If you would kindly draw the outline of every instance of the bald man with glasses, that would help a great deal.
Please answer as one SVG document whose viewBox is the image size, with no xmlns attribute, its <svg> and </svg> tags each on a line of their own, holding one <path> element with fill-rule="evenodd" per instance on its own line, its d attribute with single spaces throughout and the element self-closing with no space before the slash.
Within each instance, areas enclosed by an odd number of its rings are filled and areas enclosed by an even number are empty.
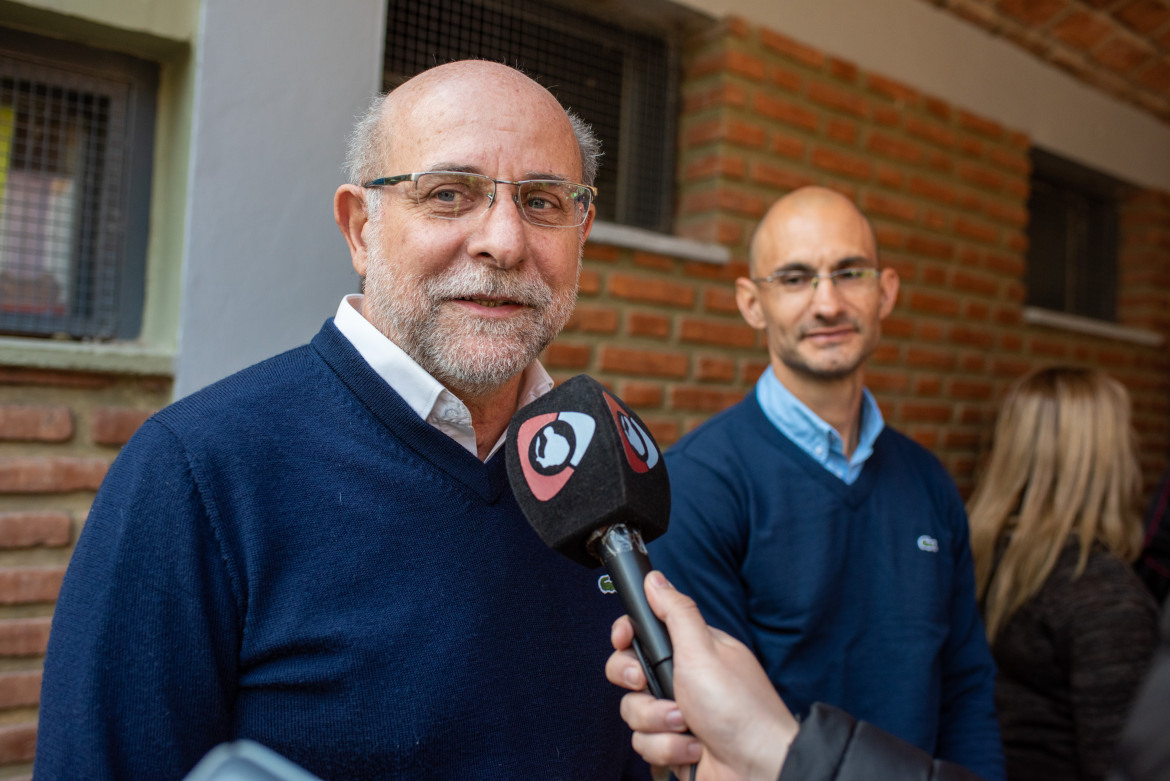
<svg viewBox="0 0 1170 781">
<path fill-rule="evenodd" d="M 765 334 L 770 362 L 751 395 L 688 434 L 665 455 L 673 489 L 669 532 L 650 546 L 651 561 L 697 602 L 707 622 L 741 640 L 755 653 L 784 701 L 795 714 L 806 715 L 815 701 L 833 705 L 880 727 L 934 755 L 969 768 L 989 781 L 1004 779 L 1003 758 L 993 701 L 994 668 L 974 599 L 973 572 L 964 507 L 951 478 L 931 453 L 887 426 L 864 382 L 864 366 L 879 344 L 882 322 L 894 307 L 900 283 L 894 269 L 880 265 L 874 232 L 868 221 L 846 197 L 826 188 L 806 187 L 779 199 L 762 220 L 751 242 L 750 276 L 736 280 L 737 303 L 746 322 Z"/>
<path fill-rule="evenodd" d="M 352 134 L 346 182 L 334 194 L 334 214 L 365 292 L 345 298 L 311 343 L 245 370 L 172 405 L 146 423 L 119 455 L 93 505 L 61 591 L 46 659 L 36 762 L 37 779 L 181 779 L 215 744 L 245 738 L 264 744 L 323 779 L 649 779 L 618 711 L 621 692 L 603 679 L 610 625 L 622 612 L 620 600 L 591 573 L 546 547 L 526 522 L 509 488 L 502 445 L 512 414 L 554 385 L 536 358 L 562 328 L 573 310 L 581 252 L 593 220 L 598 141 L 551 94 L 516 69 L 470 60 L 429 69 L 373 103 Z"/>
</svg>

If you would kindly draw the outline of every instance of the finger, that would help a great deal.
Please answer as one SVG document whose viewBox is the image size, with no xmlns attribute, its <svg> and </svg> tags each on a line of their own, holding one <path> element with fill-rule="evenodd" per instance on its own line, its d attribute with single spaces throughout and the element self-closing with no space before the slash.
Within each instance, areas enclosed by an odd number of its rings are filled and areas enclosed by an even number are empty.
<svg viewBox="0 0 1170 781">
<path fill-rule="evenodd" d="M 687 778 L 682 766 L 692 765 L 699 761 L 702 751 L 701 743 L 691 735 L 673 734 L 654 734 L 635 732 L 632 739 L 633 749 L 652 765 L 663 767 L 673 767 L 677 778 Z"/>
<path fill-rule="evenodd" d="M 666 624 L 675 647 L 694 648 L 710 648 L 712 644 L 712 635 L 695 602 L 689 597 L 676 590 L 661 572 L 654 570 L 646 576 L 644 583 L 648 601 L 655 614 Z"/>
<path fill-rule="evenodd" d="M 615 651 L 608 659 L 605 666 L 605 672 L 607 680 L 616 685 L 636 692 L 646 688 L 647 682 L 640 663 L 632 651 L 627 650 L 623 651 Z"/>
<path fill-rule="evenodd" d="M 687 725 L 676 703 L 672 700 L 658 699 L 645 692 L 636 692 L 624 695 L 620 704 L 620 715 L 630 728 L 637 732 L 652 733 L 680 733 L 687 731 Z"/>
<path fill-rule="evenodd" d="M 627 615 L 621 615 L 614 623 L 611 629 L 611 643 L 615 650 L 620 651 L 631 647 L 634 636 L 634 630 L 632 622 Z"/>
</svg>

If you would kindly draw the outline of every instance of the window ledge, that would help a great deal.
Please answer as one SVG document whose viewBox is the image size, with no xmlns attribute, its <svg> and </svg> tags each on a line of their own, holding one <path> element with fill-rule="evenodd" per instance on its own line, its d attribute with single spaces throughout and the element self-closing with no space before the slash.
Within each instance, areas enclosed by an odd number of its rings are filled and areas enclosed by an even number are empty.
<svg viewBox="0 0 1170 781">
<path fill-rule="evenodd" d="M 594 222 L 588 241 L 651 252 L 659 254 L 718 265 L 727 265 L 731 259 L 731 251 L 720 245 L 697 241 L 654 232 L 643 229 L 606 222 Z"/>
<path fill-rule="evenodd" d="M 174 371 L 174 356 L 172 351 L 129 343 L 102 343 L 25 339 L 14 337 L 0 337 L 0 365 L 45 369 L 131 374 L 147 376 L 172 376 Z"/>
<path fill-rule="evenodd" d="M 1024 307 L 1022 311 L 1023 319 L 1028 324 L 1045 326 L 1100 337 L 1154 347 L 1160 346 L 1163 342 L 1163 336 L 1157 332 L 1119 325 L 1108 322 L 1060 312 L 1032 307 Z"/>
</svg>

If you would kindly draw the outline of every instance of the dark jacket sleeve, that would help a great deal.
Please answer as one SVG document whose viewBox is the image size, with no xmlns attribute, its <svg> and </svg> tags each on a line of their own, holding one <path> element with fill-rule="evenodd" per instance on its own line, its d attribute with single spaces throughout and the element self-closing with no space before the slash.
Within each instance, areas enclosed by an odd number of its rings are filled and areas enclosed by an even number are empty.
<svg viewBox="0 0 1170 781">
<path fill-rule="evenodd" d="M 1118 770 L 1110 777 L 1111 781 L 1154 781 L 1167 778 L 1167 770 L 1170 766 L 1170 742 L 1167 738 L 1166 724 L 1170 722 L 1170 600 L 1162 612 L 1161 641 L 1145 679 L 1139 690 L 1118 743 L 1117 752 Z"/>
<path fill-rule="evenodd" d="M 778 781 L 871 781 L 875 779 L 897 779 L 901 781 L 979 781 L 979 777 L 955 764 L 940 760 L 868 723 L 857 720 L 843 711 L 821 703 L 815 703 L 805 720 L 787 755 Z"/>
</svg>

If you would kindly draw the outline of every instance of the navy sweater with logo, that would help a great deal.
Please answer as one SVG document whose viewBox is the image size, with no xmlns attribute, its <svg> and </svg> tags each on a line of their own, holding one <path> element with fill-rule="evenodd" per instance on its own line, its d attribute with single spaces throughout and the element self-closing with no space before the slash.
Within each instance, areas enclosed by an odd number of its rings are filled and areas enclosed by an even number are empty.
<svg viewBox="0 0 1170 781">
<path fill-rule="evenodd" d="M 265 361 L 166 408 L 146 423 L 117 457 L 93 505 L 60 592 L 45 667 L 35 772 L 38 779 L 180 779 L 216 743 L 243 737 L 265 744 L 324 779 L 648 779 L 648 769 L 632 754 L 629 731 L 618 717 L 621 691 L 603 678 L 611 623 L 622 611 L 617 596 L 601 593 L 599 576 L 547 549 L 526 523 L 508 487 L 502 449 L 485 464 L 420 419 L 369 367 L 329 321 L 310 344 Z"/>
<path fill-rule="evenodd" d="M 742 640 L 754 650 L 790 709 L 803 715 L 816 700 L 834 705 L 935 755 L 966 766 L 990 781 L 1004 778 L 1002 749 L 994 707 L 994 667 L 975 602 L 966 515 L 955 485 L 936 458 L 912 441 L 888 427 L 880 434 L 858 480 L 849 486 L 823 468 L 769 422 L 753 394 L 686 436 L 665 454 L 673 490 L 670 529 L 650 546 L 651 560 L 683 591 L 696 598 L 707 621 Z"/>
</svg>

